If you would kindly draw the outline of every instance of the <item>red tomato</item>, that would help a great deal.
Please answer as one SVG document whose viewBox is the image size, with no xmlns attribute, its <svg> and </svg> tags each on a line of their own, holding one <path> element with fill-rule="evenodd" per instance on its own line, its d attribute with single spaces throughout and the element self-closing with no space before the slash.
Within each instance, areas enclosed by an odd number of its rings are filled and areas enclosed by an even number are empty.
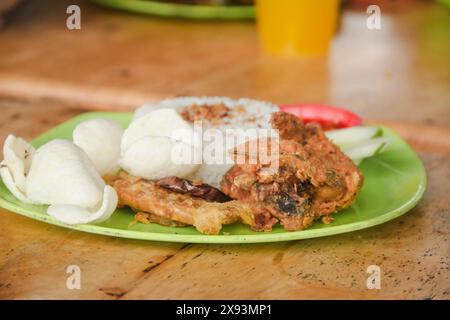
<svg viewBox="0 0 450 320">
<path fill-rule="evenodd" d="M 304 123 L 311 123 L 311 122 L 320 124 L 324 130 L 328 130 L 361 125 L 361 118 L 357 115 L 350 111 L 336 107 L 330 106 L 310 104 L 290 104 L 280 106 L 281 111 L 293 114 L 303 119 Z"/>
</svg>

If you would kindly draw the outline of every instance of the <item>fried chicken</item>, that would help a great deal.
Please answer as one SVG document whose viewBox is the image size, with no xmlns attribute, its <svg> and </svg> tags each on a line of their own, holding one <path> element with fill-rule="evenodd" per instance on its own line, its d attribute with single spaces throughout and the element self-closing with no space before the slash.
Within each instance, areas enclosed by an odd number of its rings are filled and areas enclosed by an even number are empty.
<svg viewBox="0 0 450 320">
<path fill-rule="evenodd" d="M 259 231 L 270 231 L 272 227 L 277 221 L 272 216 L 256 212 L 247 205 L 237 200 L 222 203 L 216 202 L 210 202 L 200 198 L 185 194 L 172 191 L 158 185 L 158 182 L 139 178 L 130 175 L 122 171 L 118 178 L 106 180 L 115 188 L 119 198 L 119 205 L 131 207 L 134 211 L 141 215 L 139 217 L 141 220 L 143 214 L 147 214 L 144 218 L 150 222 L 155 221 L 159 223 L 174 225 L 192 225 L 196 227 L 199 232 L 206 234 L 218 234 L 224 224 L 229 224 L 240 221 L 248 225 L 253 229 Z M 173 221 L 177 223 L 169 223 Z"/>
<path fill-rule="evenodd" d="M 136 213 L 135 220 L 145 223 L 153 222 L 169 226 L 195 226 L 199 232 L 207 234 L 218 234 L 224 224 L 229 224 L 240 221 L 248 225 L 255 231 L 271 231 L 273 226 L 279 221 L 286 230 L 300 230 L 311 226 L 315 220 L 320 219 L 326 224 L 332 221 L 331 214 L 348 207 L 353 203 L 363 183 L 363 177 L 357 166 L 330 141 L 326 137 L 320 127 L 312 124 L 305 124 L 294 115 L 281 112 L 272 113 L 271 126 L 279 131 L 278 149 L 277 157 L 270 162 L 261 162 L 260 153 L 256 154 L 256 162 L 247 161 L 254 156 L 249 146 L 239 150 L 244 152 L 245 164 L 234 164 L 223 177 L 220 186 L 220 190 L 198 181 L 191 181 L 176 177 L 169 177 L 156 181 L 152 181 L 132 176 L 122 171 L 118 177 L 105 177 L 106 181 L 114 187 L 119 197 L 119 204 L 131 207 Z M 265 140 L 267 150 L 273 150 L 272 140 Z M 277 165 L 273 166 L 275 160 Z"/>
<path fill-rule="evenodd" d="M 221 190 L 231 198 L 240 200 L 250 206 L 253 211 L 268 213 L 277 218 L 286 230 L 299 230 L 309 227 L 316 219 L 323 218 L 324 223 L 330 221 L 330 214 L 348 207 L 352 204 L 363 184 L 363 177 L 357 166 L 332 143 L 325 136 L 319 127 L 311 124 L 303 125 L 302 121 L 295 116 L 287 113 L 279 112 L 272 114 L 272 127 L 279 130 L 280 137 L 279 146 L 278 168 L 274 171 L 269 169 L 270 165 L 261 163 L 251 164 L 236 164 L 226 173 L 221 183 Z"/>
</svg>

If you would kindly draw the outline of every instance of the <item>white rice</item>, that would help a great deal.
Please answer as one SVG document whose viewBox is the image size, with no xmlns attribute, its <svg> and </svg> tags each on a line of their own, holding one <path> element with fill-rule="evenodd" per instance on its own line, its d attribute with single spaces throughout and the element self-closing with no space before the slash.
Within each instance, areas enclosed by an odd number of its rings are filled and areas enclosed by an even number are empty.
<svg viewBox="0 0 450 320">
<path fill-rule="evenodd" d="M 134 119 L 138 118 L 156 109 L 163 108 L 172 108 L 180 112 L 184 108 L 195 105 L 206 105 L 211 106 L 219 104 L 223 104 L 230 109 L 228 116 L 223 118 L 224 123 L 218 127 L 227 128 L 270 128 L 270 117 L 271 113 L 279 111 L 279 107 L 269 102 L 245 98 L 241 98 L 237 100 L 225 97 L 180 97 L 178 98 L 165 99 L 157 103 L 148 103 L 137 109 L 134 115 Z M 243 112 L 239 109 L 243 107 Z"/>
<path fill-rule="evenodd" d="M 206 119 L 202 120 L 203 130 L 214 128 L 224 132 L 228 129 L 252 129 L 256 128 L 267 129 L 271 129 L 270 119 L 273 112 L 279 111 L 279 107 L 269 102 L 262 101 L 245 98 L 241 98 L 237 100 L 225 97 L 181 97 L 162 100 L 157 103 L 148 103 L 137 109 L 134 115 L 135 120 L 156 109 L 165 108 L 171 108 L 181 113 L 184 108 L 195 105 L 200 106 L 205 105 L 210 106 L 222 104 L 230 109 L 225 117 L 220 121 L 211 122 Z M 203 163 L 195 173 L 188 178 L 194 180 L 201 180 L 205 183 L 218 188 L 223 175 L 231 168 L 233 164 L 211 164 Z M 227 138 L 230 136 L 227 130 Z"/>
</svg>

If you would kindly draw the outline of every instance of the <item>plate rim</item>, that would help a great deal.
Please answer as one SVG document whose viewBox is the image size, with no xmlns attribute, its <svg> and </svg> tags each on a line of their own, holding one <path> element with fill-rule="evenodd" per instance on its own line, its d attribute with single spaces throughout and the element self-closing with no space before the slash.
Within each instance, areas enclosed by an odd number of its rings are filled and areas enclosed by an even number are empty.
<svg viewBox="0 0 450 320">
<path fill-rule="evenodd" d="M 150 0 L 146 1 L 138 0 L 89 0 L 93 3 L 97 5 L 113 9 L 144 14 L 150 14 L 154 16 L 204 20 L 212 20 L 216 19 L 221 20 L 232 20 L 255 19 L 255 9 L 254 5 L 230 6 L 219 6 L 197 5 L 170 3 L 166 3 Z"/>
<path fill-rule="evenodd" d="M 0 196 L 0 207 L 10 211 L 32 219 L 66 228 L 90 233 L 123 238 L 152 241 L 183 243 L 210 243 L 214 244 L 259 243 L 288 241 L 315 238 L 346 233 L 368 228 L 385 223 L 398 217 L 406 213 L 416 206 L 423 196 L 425 192 L 427 184 L 427 177 L 425 168 L 420 158 L 414 150 L 393 130 L 382 125 L 383 130 L 387 130 L 396 135 L 412 153 L 417 159 L 420 166 L 420 173 L 418 173 L 418 188 L 412 197 L 401 206 L 392 210 L 388 211 L 381 215 L 370 219 L 322 229 L 308 229 L 297 231 L 290 231 L 279 233 L 266 233 L 243 235 L 225 235 L 227 234 L 213 235 L 197 234 L 191 235 L 171 233 L 161 233 L 144 231 L 117 229 L 113 229 L 103 226 L 92 224 L 69 225 L 58 221 L 50 216 L 41 214 L 15 204 Z M 65 125 L 88 118 L 89 120 L 92 116 L 131 115 L 131 113 L 125 112 L 84 112 L 55 126 L 33 139 L 30 143 L 35 144 Z"/>
</svg>

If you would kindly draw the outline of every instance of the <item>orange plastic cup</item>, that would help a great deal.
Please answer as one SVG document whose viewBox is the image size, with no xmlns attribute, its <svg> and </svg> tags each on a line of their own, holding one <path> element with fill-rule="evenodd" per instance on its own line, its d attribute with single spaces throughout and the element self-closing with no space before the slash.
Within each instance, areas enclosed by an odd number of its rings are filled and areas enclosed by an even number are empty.
<svg viewBox="0 0 450 320">
<path fill-rule="evenodd" d="M 270 54 L 280 56 L 316 56 L 325 55 L 328 51 L 329 46 L 336 29 L 338 12 L 339 0 L 257 0 L 256 4 L 257 8 L 257 18 L 258 30 L 261 44 L 264 51 Z"/>
</svg>

